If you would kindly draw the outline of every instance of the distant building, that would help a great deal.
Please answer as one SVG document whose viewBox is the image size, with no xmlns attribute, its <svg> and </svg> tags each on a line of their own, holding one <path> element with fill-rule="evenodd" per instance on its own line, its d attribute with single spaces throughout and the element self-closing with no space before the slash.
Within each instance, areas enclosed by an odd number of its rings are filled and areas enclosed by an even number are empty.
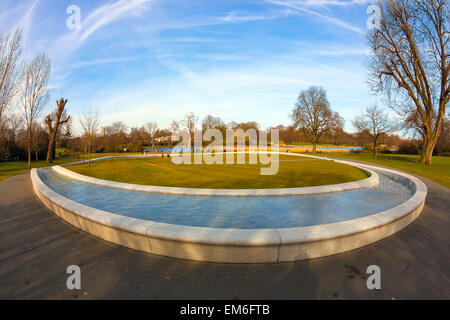
<svg viewBox="0 0 450 320">
<path fill-rule="evenodd" d="M 163 137 L 159 137 L 155 138 L 155 142 L 160 143 L 170 142 L 171 138 L 171 136 L 161 136 Z"/>
<path fill-rule="evenodd" d="M 105 136 L 105 127 L 101 127 L 100 130 L 100 136 L 103 137 Z"/>
</svg>

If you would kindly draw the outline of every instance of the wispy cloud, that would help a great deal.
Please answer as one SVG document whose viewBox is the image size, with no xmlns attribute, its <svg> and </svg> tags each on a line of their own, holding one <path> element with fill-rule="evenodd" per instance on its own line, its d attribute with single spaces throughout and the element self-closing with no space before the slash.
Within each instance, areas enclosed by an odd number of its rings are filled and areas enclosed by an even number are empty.
<svg viewBox="0 0 450 320">
<path fill-rule="evenodd" d="M 317 12 L 304 7 L 300 6 L 300 2 L 296 1 L 285 1 L 269 0 L 265 0 L 268 2 L 274 4 L 283 6 L 300 11 L 319 18 L 333 24 L 352 31 L 356 32 L 360 34 L 364 34 L 363 30 L 337 18 L 331 17 Z M 323 6 L 327 4 L 334 4 L 339 3 L 339 1 L 317 0 L 308 0 L 310 1 L 301 2 L 301 5 L 308 6 Z M 345 3 L 350 4 L 363 3 L 363 0 L 355 0 L 353 1 L 342 2 L 341 5 Z"/>
<path fill-rule="evenodd" d="M 301 6 L 311 7 L 315 7 L 334 6 L 348 6 L 362 4 L 367 3 L 371 0 L 290 0 L 289 2 L 292 4 L 303 5 Z"/>
<path fill-rule="evenodd" d="M 135 15 L 140 13 L 143 8 L 153 0 L 118 0 L 117 2 L 104 5 L 105 6 L 100 7 L 93 12 L 83 21 L 82 28 L 83 31 L 81 36 L 81 40 L 84 41 L 85 40 L 96 31 L 100 29 L 110 23 L 122 17 L 130 14 Z"/>
<path fill-rule="evenodd" d="M 160 39 L 159 38 L 158 43 L 193 43 L 197 42 L 204 43 L 212 43 L 221 42 L 225 41 L 223 39 L 195 37 L 186 37 L 184 38 L 170 38 Z"/>
<path fill-rule="evenodd" d="M 134 59 L 131 58 L 113 58 L 109 59 L 100 59 L 80 62 L 71 64 L 66 66 L 68 68 L 72 69 L 79 68 L 96 65 L 103 64 L 113 63 L 130 61 Z"/>
<path fill-rule="evenodd" d="M 33 13 L 35 9 L 39 3 L 40 0 L 35 0 L 30 3 L 27 3 L 28 7 L 28 8 L 25 13 L 17 22 L 14 27 L 14 29 L 18 29 L 22 30 L 22 39 L 25 46 L 27 46 L 29 38 L 30 26 L 32 25 L 33 21 Z"/>
<path fill-rule="evenodd" d="M 227 16 L 217 18 L 221 21 L 230 22 L 241 22 L 254 21 L 267 20 L 276 19 L 280 17 L 277 15 L 268 16 L 264 15 L 255 15 L 241 14 L 234 12 L 230 12 Z"/>
<path fill-rule="evenodd" d="M 342 50 L 336 49 L 338 50 L 320 50 L 314 51 L 314 53 L 319 55 L 326 56 L 349 56 L 362 55 L 366 55 L 370 54 L 370 49 L 340 49 Z"/>
<path fill-rule="evenodd" d="M 346 118 L 351 119 L 353 113 L 351 106 L 358 104 L 365 89 L 364 76 L 356 72 L 350 72 L 348 66 L 338 68 L 325 64 L 293 64 L 286 59 L 277 59 L 268 65 L 265 61 L 259 60 L 236 68 L 220 67 L 206 70 L 190 68 L 174 64 L 170 67 L 179 71 L 182 78 L 175 76 L 158 79 L 149 79 L 144 82 L 124 84 L 124 90 L 118 92 L 112 91 L 96 93 L 103 98 L 102 105 L 108 107 L 102 111 L 104 124 L 108 124 L 119 119 L 135 127 L 152 118 L 163 127 L 169 125 L 171 120 L 179 118 L 186 112 L 192 111 L 202 118 L 210 113 L 221 117 L 226 121 L 236 120 L 257 119 L 264 127 L 289 121 L 288 116 L 294 103 L 297 90 L 313 85 L 322 85 L 328 90 L 333 107 L 340 111 Z"/>
<path fill-rule="evenodd" d="M 49 50 L 55 55 L 66 55 L 74 51 L 84 44 L 84 42 L 96 32 L 119 19 L 131 15 L 140 15 L 142 12 L 152 0 L 118 0 L 115 2 L 106 4 L 96 9 L 87 16 L 82 22 L 80 30 L 70 31 L 68 29 L 68 33 L 56 40 L 54 46 Z"/>
</svg>

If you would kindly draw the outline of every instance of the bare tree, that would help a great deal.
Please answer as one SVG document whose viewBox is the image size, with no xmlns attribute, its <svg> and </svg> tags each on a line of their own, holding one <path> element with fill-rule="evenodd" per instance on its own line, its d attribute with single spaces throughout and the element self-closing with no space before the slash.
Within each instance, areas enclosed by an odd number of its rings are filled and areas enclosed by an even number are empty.
<svg viewBox="0 0 450 320">
<path fill-rule="evenodd" d="M 8 124 L 7 131 L 10 143 L 15 143 L 17 135 L 17 132 L 22 129 L 23 124 L 23 120 L 19 113 L 12 113 L 7 117 L 5 117 Z"/>
<path fill-rule="evenodd" d="M 380 27 L 369 33 L 368 38 L 372 53 L 367 64 L 370 71 L 370 83 L 373 91 L 385 94 L 391 107 L 398 112 L 403 119 L 412 119 L 422 136 L 423 148 L 420 163 L 431 164 L 433 151 L 440 135 L 446 112 L 446 107 L 449 101 L 449 73 L 450 69 L 448 57 L 449 31 L 450 18 L 449 13 L 449 6 L 447 0 L 386 0 L 378 2 L 381 9 L 381 20 Z"/>
<path fill-rule="evenodd" d="M 191 112 L 192 113 L 187 114 L 181 122 L 181 125 L 186 129 L 187 129 L 191 136 L 192 137 L 193 137 L 194 131 L 199 119 L 198 118 L 195 114 Z"/>
<path fill-rule="evenodd" d="M 158 125 L 157 124 L 152 122 L 148 122 L 143 126 L 145 131 L 148 138 L 148 143 L 152 145 L 153 148 L 154 143 L 155 135 L 158 129 Z"/>
<path fill-rule="evenodd" d="M 28 160 L 28 167 L 31 167 L 31 154 L 32 132 L 32 127 L 33 123 L 39 116 L 48 100 L 48 83 L 50 75 L 50 59 L 44 54 L 35 57 L 25 71 L 23 79 L 23 94 L 20 101 L 20 105 L 22 110 L 24 119 L 27 127 L 27 138 Z"/>
<path fill-rule="evenodd" d="M 124 122 L 120 121 L 115 121 L 117 122 L 114 122 L 109 126 L 105 128 L 106 134 L 119 135 L 126 135 L 128 130 L 128 127 Z"/>
<path fill-rule="evenodd" d="M 353 126 L 358 130 L 359 134 L 364 136 L 368 138 L 372 143 L 374 157 L 377 153 L 377 148 L 380 137 L 384 136 L 397 130 L 394 123 L 390 121 L 387 113 L 376 105 L 371 107 L 367 107 L 364 113 L 356 117 L 353 121 Z"/>
<path fill-rule="evenodd" d="M 334 119 L 332 122 L 332 124 L 328 133 L 332 139 L 335 145 L 339 144 L 338 143 L 338 138 L 340 133 L 341 135 L 344 131 L 343 126 L 344 128 L 345 121 L 340 115 L 337 111 L 334 114 Z"/>
<path fill-rule="evenodd" d="M 111 152 L 122 152 L 125 148 L 127 138 L 128 126 L 121 121 L 115 121 L 110 126 L 104 127 L 104 132 L 103 140 L 106 145 Z"/>
<path fill-rule="evenodd" d="M 180 130 L 181 126 L 179 122 L 174 120 L 173 120 L 170 126 L 170 130 L 174 133 Z"/>
<path fill-rule="evenodd" d="M 213 115 L 208 115 L 203 119 L 202 124 L 202 130 L 204 131 L 208 129 L 217 129 L 222 131 L 222 129 L 226 129 L 228 127 L 227 126 L 223 120 L 221 118 L 212 116 Z"/>
<path fill-rule="evenodd" d="M 212 116 L 213 115 L 208 115 L 203 119 L 202 124 L 202 130 L 203 134 L 209 129 L 215 129 L 219 130 L 224 138 L 226 135 L 227 125 L 221 118 Z"/>
<path fill-rule="evenodd" d="M 36 162 L 37 161 L 39 161 L 39 153 L 44 147 L 46 138 L 46 134 L 45 131 L 42 126 L 41 123 L 36 121 L 37 122 L 33 122 L 32 127 L 32 135 L 31 148 L 32 152 L 34 152 Z"/>
<path fill-rule="evenodd" d="M 100 121 L 100 116 L 99 118 L 98 110 L 96 111 L 89 110 L 87 113 L 83 114 L 80 120 L 81 125 L 84 131 L 84 136 L 86 137 L 87 147 L 88 158 L 89 168 L 91 164 L 91 150 L 93 141 L 95 138 L 96 132 L 97 132 Z"/>
<path fill-rule="evenodd" d="M 0 127 L 4 122 L 4 117 L 5 113 L 13 103 L 14 100 L 19 90 L 19 86 L 23 68 L 18 61 L 21 54 L 21 32 L 17 30 L 14 34 L 10 34 L 3 37 L 0 35 Z"/>
<path fill-rule="evenodd" d="M 195 146 L 194 145 L 194 138 L 195 128 L 197 124 L 199 119 L 195 114 L 191 112 L 191 113 L 187 114 L 180 122 L 175 121 L 172 121 L 171 127 L 172 133 L 179 133 L 180 130 L 186 130 L 190 137 L 191 143 L 191 147 Z"/>
<path fill-rule="evenodd" d="M 70 116 L 66 116 L 63 120 L 62 118 L 64 113 L 65 106 L 69 100 L 61 98 L 61 99 L 56 101 L 57 106 L 56 110 L 45 118 L 45 122 L 47 126 L 49 135 L 49 142 L 46 159 L 46 163 L 52 163 L 55 152 L 56 142 L 56 138 L 58 133 L 61 126 L 66 123 L 70 120 Z"/>
<path fill-rule="evenodd" d="M 232 121 L 231 122 L 227 124 L 227 127 L 230 129 L 234 130 L 236 129 L 238 124 L 236 123 L 238 122 Z"/>
<path fill-rule="evenodd" d="M 294 123 L 294 127 L 299 128 L 302 130 L 305 136 L 313 145 L 313 153 L 315 153 L 317 148 L 317 144 L 322 135 L 336 126 L 342 119 L 337 113 L 333 113 L 328 102 L 325 90 L 319 87 L 310 87 L 309 89 L 301 91 L 300 93 L 294 110 L 292 116 Z"/>
</svg>

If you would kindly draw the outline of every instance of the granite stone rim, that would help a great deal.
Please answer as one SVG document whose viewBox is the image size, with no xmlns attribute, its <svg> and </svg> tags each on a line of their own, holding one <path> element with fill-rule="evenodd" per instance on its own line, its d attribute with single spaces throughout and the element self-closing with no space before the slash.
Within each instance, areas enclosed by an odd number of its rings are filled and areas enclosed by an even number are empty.
<svg viewBox="0 0 450 320">
<path fill-rule="evenodd" d="M 238 247 L 259 247 L 268 248 L 276 246 L 279 252 L 293 245 L 302 245 L 307 248 L 323 241 L 334 241 L 338 242 L 359 234 L 368 234 L 386 226 L 394 230 L 401 229 L 413 221 L 421 213 L 427 194 L 427 188 L 421 180 L 411 175 L 393 170 L 376 168 L 386 174 L 396 176 L 415 189 L 414 194 L 404 203 L 396 207 L 365 217 L 336 223 L 306 227 L 290 228 L 256 229 L 233 229 L 194 227 L 168 224 L 127 217 L 89 207 L 66 198 L 52 190 L 39 178 L 36 168 L 31 170 L 31 177 L 34 190 L 42 202 L 45 198 L 57 207 L 67 211 L 89 221 L 142 236 L 147 237 L 151 243 L 154 239 L 167 240 L 181 246 L 188 243 L 229 248 Z M 310 255 L 316 257 L 343 252 L 375 242 L 369 239 L 369 243 L 363 242 L 343 248 L 332 249 L 325 254 Z M 374 236 L 374 239 L 382 239 L 394 233 L 388 230 Z M 293 261 L 297 258 L 283 258 L 278 256 L 275 261 Z M 213 261 L 218 262 L 243 262 L 242 258 L 238 260 L 228 259 L 224 261 Z M 198 261 L 210 261 L 200 257 Z M 54 212 L 55 208 L 45 204 Z M 369 168 L 375 169 L 375 167 L 364 165 Z M 126 243 L 118 243 L 127 247 Z M 166 254 L 170 256 L 179 257 L 175 255 Z M 268 262 L 262 259 L 261 263 Z M 398 221 L 399 226 L 395 226 Z"/>
</svg>

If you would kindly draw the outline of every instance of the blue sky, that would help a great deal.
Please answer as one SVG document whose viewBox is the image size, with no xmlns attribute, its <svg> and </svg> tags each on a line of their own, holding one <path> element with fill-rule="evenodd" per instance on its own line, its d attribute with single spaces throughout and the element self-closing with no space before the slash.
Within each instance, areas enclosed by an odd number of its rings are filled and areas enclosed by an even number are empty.
<svg viewBox="0 0 450 320">
<path fill-rule="evenodd" d="M 323 86 L 327 91 L 332 108 L 341 113 L 346 120 L 346 129 L 351 130 L 351 119 L 365 107 L 377 101 L 366 86 L 367 72 L 363 64 L 368 50 L 365 37 L 370 1 L 359 0 L 136 0 L 72 1 L 50 0 L 0 0 L 0 31 L 4 33 L 20 27 L 24 34 L 24 56 L 30 60 L 36 53 L 46 52 L 52 60 L 51 99 L 47 111 L 53 108 L 57 97 L 69 98 L 68 109 L 74 116 L 74 132 L 79 130 L 77 115 L 92 109 L 99 109 L 103 126 L 121 120 L 131 126 L 139 126 L 149 121 L 156 122 L 163 128 L 168 127 L 173 119 L 180 119 L 184 114 L 192 111 L 202 118 L 209 113 L 226 121 L 258 121 L 263 127 L 292 124 L 289 117 L 299 91 L 312 85 Z M 70 15 L 66 11 L 70 5 L 78 5 L 81 11 L 81 30 L 69 30 L 65 23 Z"/>
</svg>

